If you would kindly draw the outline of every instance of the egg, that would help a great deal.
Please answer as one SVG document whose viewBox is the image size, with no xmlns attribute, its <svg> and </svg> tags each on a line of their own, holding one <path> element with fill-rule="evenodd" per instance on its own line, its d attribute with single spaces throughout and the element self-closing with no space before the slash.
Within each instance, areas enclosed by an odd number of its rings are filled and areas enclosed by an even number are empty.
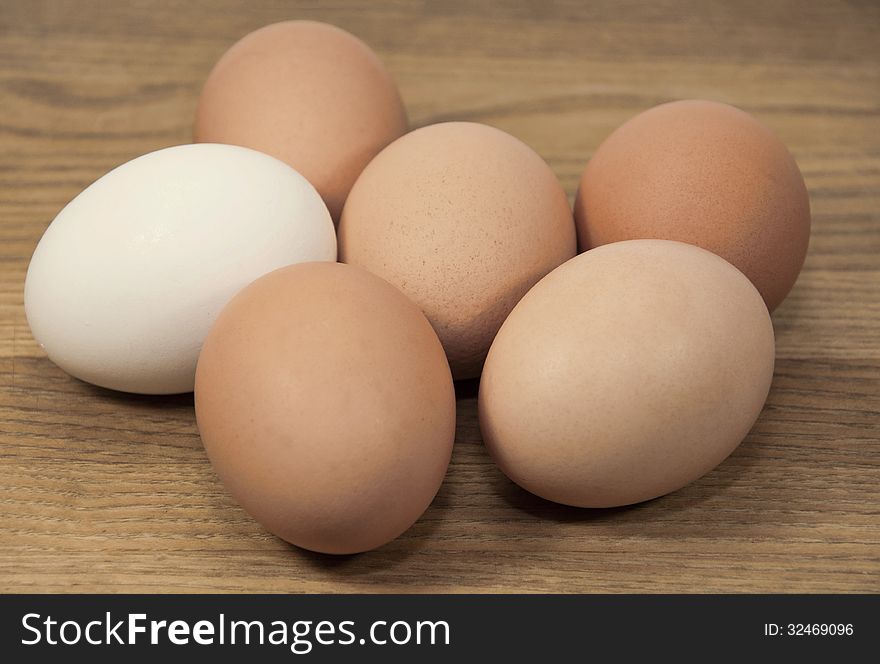
<svg viewBox="0 0 880 664">
<path fill-rule="evenodd" d="M 456 380 L 478 375 L 493 337 L 511 309 L 536 281 L 576 253 L 575 228 L 566 195 L 550 168 L 531 148 L 508 134 L 480 123 L 453 122 L 427 126 L 409 133 L 388 146 L 367 166 L 350 193 L 339 227 L 340 260 L 366 268 L 397 286 L 420 306 L 433 325 L 445 349 Z"/>
<path fill-rule="evenodd" d="M 257 149 L 287 162 L 312 182 L 325 201 L 335 221 L 338 217 L 346 197 L 357 176 L 376 153 L 407 130 L 407 118 L 397 87 L 376 54 L 359 39 L 338 27 L 311 21 L 287 21 L 263 27 L 243 37 L 222 56 L 209 75 L 199 98 L 194 128 L 195 142 L 229 143 Z"/>
<path fill-rule="evenodd" d="M 623 240 L 649 238 L 676 240 L 698 245 L 725 258 L 752 280 L 772 312 L 792 289 L 804 262 L 810 236 L 810 208 L 807 190 L 795 160 L 777 136 L 747 113 L 728 105 L 709 101 L 689 100 L 662 104 L 638 115 L 613 132 L 590 159 L 581 179 L 574 210 L 581 250 Z"/>
<path fill-rule="evenodd" d="M 737 447 L 757 419 L 770 388 L 774 363 L 774 336 L 769 314 L 757 290 L 740 271 L 716 255 L 692 245 L 664 240 L 635 240 L 604 245 L 573 258 L 546 276 L 520 301 L 502 327 L 489 352 L 479 389 L 479 420 L 485 444 L 504 473 L 523 488 L 549 500 L 580 507 L 620 506 L 655 498 L 684 486 L 713 469 Z"/>
<path fill-rule="evenodd" d="M 144 155 L 115 168 L 88 187 L 61 210 L 40 239 L 28 268 L 24 294 L 26 315 L 33 335 L 54 363 L 78 379 L 111 389 L 148 394 L 165 394 L 192 391 L 200 345 L 221 308 L 236 291 L 264 273 L 298 261 L 336 260 L 335 232 L 329 213 L 314 188 L 292 168 L 270 156 L 242 147 L 205 144 L 172 147 Z"/>
<path fill-rule="evenodd" d="M 417 520 L 437 493 L 449 463 L 455 431 L 455 397 L 450 371 L 437 336 L 420 310 L 392 285 L 362 269 L 338 263 L 307 263 L 284 268 L 260 278 L 239 293 L 222 312 L 204 344 L 196 376 L 195 403 L 199 431 L 214 468 L 234 498 L 269 531 L 302 548 L 325 553 L 345 554 L 371 550 L 397 537 Z"/>
</svg>

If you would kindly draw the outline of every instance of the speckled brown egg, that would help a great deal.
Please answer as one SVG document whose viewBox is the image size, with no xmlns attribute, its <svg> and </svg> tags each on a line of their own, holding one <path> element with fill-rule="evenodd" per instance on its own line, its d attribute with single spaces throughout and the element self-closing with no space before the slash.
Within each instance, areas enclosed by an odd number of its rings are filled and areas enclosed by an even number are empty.
<svg viewBox="0 0 880 664">
<path fill-rule="evenodd" d="M 576 239 L 572 215 L 565 193 L 548 165 L 528 145 L 497 129 L 477 123 L 453 122 L 423 127 L 393 142 L 367 166 L 350 193 L 338 231 L 340 260 L 366 268 L 396 285 L 421 307 L 439 335 L 456 379 L 478 376 L 491 341 L 506 316 L 526 291 L 548 272 L 576 253 Z"/>
<path fill-rule="evenodd" d="M 199 100 L 194 129 L 195 141 L 233 144 L 256 149 L 285 161 L 308 179 L 324 199 L 334 220 L 338 220 L 345 198 L 358 175 L 376 153 L 407 130 L 405 109 L 393 80 L 375 53 L 359 39 L 336 26 L 310 21 L 287 21 L 266 26 L 245 36 L 222 56 L 208 76 Z"/>
<path fill-rule="evenodd" d="M 581 250 L 617 241 L 641 238 L 671 239 L 696 244 L 725 258 L 747 275 L 757 287 L 771 312 L 781 303 L 795 283 L 805 258 L 810 235 L 810 208 L 806 187 L 795 160 L 777 136 L 747 113 L 728 105 L 709 101 L 688 100 L 659 105 L 631 119 L 610 135 L 591 158 L 581 179 L 574 210 Z"/>
<path fill-rule="evenodd" d="M 455 429 L 455 399 L 451 375 L 439 340 L 421 311 L 392 285 L 357 267 L 325 262 L 298 264 L 272 272 L 247 286 L 223 309 L 205 341 L 196 371 L 195 404 L 199 431 L 214 468 L 233 497 L 269 531 L 298 546 L 315 551 L 339 554 L 361 552 L 387 543 L 411 526 L 429 505 L 440 486 L 450 459 Z"/>
<path fill-rule="evenodd" d="M 484 441 L 503 472 L 522 487 L 549 500 L 580 507 L 609 507 L 636 503 L 674 491 L 710 471 L 739 445 L 757 418 L 769 391 L 774 365 L 774 336 L 769 314 L 757 290 L 740 271 L 716 255 L 692 245 L 664 240 L 636 240 L 605 245 L 575 257 L 546 276 L 519 302 L 498 333 L 486 361 L 479 390 L 479 417 Z"/>
</svg>

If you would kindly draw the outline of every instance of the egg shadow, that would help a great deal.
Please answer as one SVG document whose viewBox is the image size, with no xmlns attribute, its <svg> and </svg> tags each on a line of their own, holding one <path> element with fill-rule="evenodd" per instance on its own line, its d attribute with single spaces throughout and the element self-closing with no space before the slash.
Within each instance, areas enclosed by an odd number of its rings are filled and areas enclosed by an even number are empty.
<svg viewBox="0 0 880 664">
<path fill-rule="evenodd" d="M 805 285 L 800 286 L 796 285 L 793 291 L 774 311 L 770 316 L 774 331 L 774 337 L 776 341 L 787 339 L 789 335 L 794 333 L 800 328 L 803 321 L 817 315 L 809 302 L 816 298 L 808 296 L 809 286 Z"/>
<path fill-rule="evenodd" d="M 604 508 L 581 508 L 557 503 L 540 497 L 525 490 L 498 471 L 493 482 L 493 487 L 496 493 L 505 503 L 509 507 L 540 519 L 557 523 L 597 522 L 613 519 L 623 514 L 637 512 L 649 503 L 639 503 L 627 506 Z"/>
<path fill-rule="evenodd" d="M 735 465 L 733 473 L 729 467 L 722 473 L 714 470 L 699 480 L 670 493 L 630 505 L 602 508 L 584 508 L 565 505 L 546 500 L 527 491 L 503 476 L 494 483 L 497 495 L 511 508 L 537 518 L 559 524 L 580 523 L 596 523 L 617 520 L 629 522 L 645 522 L 662 513 L 684 512 L 697 507 L 724 492 L 725 488 L 733 483 L 745 467 L 741 463 Z"/>
<path fill-rule="evenodd" d="M 479 393 L 480 377 L 470 379 L 458 380 L 454 382 L 455 391 L 457 400 L 476 399 Z"/>
<path fill-rule="evenodd" d="M 114 390 L 79 381 L 83 385 L 93 398 L 98 398 L 108 402 L 124 404 L 136 408 L 151 409 L 155 408 L 190 409 L 194 408 L 194 393 L 190 392 L 165 395 L 158 395 L 131 393 Z"/>
<path fill-rule="evenodd" d="M 193 392 L 167 395 L 150 395 L 121 392 L 81 382 L 84 387 L 78 392 L 87 399 L 101 405 L 97 410 L 105 412 L 109 410 L 112 418 L 121 418 L 112 432 L 116 440 L 132 447 L 150 448 L 150 454 L 164 459 L 163 448 L 183 448 L 198 450 L 200 454 L 205 455 L 196 424 Z"/>
</svg>

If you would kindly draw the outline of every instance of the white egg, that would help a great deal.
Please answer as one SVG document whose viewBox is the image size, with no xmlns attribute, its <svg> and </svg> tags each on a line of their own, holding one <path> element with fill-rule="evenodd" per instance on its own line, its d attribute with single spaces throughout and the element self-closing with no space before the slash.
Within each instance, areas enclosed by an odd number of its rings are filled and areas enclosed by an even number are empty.
<svg viewBox="0 0 880 664">
<path fill-rule="evenodd" d="M 78 379 L 111 389 L 148 394 L 167 394 L 191 391 L 200 347 L 217 314 L 238 290 L 264 274 L 292 263 L 336 260 L 336 238 L 329 212 L 312 185 L 292 168 L 277 159 L 243 147 L 214 144 L 172 146 L 137 158 L 107 173 L 71 201 L 51 223 L 36 248 L 29 267 L 25 287 L 25 311 L 33 334 L 53 362 Z"/>
</svg>

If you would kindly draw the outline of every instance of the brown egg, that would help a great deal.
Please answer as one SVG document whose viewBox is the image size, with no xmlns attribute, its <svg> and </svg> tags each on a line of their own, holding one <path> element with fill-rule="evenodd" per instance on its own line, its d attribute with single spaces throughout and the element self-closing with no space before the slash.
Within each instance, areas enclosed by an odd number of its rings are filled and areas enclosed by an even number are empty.
<svg viewBox="0 0 880 664">
<path fill-rule="evenodd" d="M 283 160 L 305 176 L 322 196 L 336 221 L 353 182 L 373 156 L 408 129 L 405 111 L 394 81 L 373 51 L 356 37 L 334 26 L 310 21 L 288 21 L 267 26 L 245 36 L 225 53 L 211 71 L 200 96 L 194 128 L 195 141 L 233 144 L 255 149 Z"/>
<path fill-rule="evenodd" d="M 421 311 L 392 285 L 358 268 L 336 263 L 301 263 L 269 273 L 242 290 L 221 312 L 202 349 L 196 373 L 195 402 L 198 427 L 214 468 L 233 497 L 262 525 L 281 538 L 306 549 L 335 554 L 355 553 L 378 547 L 398 536 L 418 519 L 438 491 L 450 459 L 455 429 L 455 398 L 450 372 L 438 339 Z"/>
<path fill-rule="evenodd" d="M 580 507 L 608 507 L 636 503 L 676 490 L 711 470 L 736 448 L 758 417 L 769 390 L 774 367 L 774 336 L 769 314 L 758 292 L 745 276 L 719 256 L 689 244 L 659 240 L 638 240 L 605 245 L 572 259 L 546 276 L 520 301 L 499 332 L 487 357 L 479 392 L 480 425 L 486 445 L 504 473 L 523 488 L 552 501 Z"/>
<path fill-rule="evenodd" d="M 581 250 L 621 240 L 651 238 L 676 240 L 695 244 L 722 256 L 746 274 L 760 291 L 770 311 L 780 304 L 796 281 L 806 255 L 810 230 L 810 209 L 807 191 L 799 168 L 782 142 L 768 129 L 740 109 L 720 103 L 690 100 L 663 104 L 638 115 L 613 132 L 597 150 L 584 171 L 574 207 Z"/>
<path fill-rule="evenodd" d="M 338 233 L 340 261 L 363 266 L 399 287 L 422 308 L 443 342 L 455 379 L 477 376 L 493 337 L 511 309 L 526 291 L 550 270 L 576 254 L 576 239 L 572 215 L 565 193 L 550 168 L 534 151 L 517 139 L 497 129 L 482 124 L 455 122 L 423 127 L 393 142 L 370 163 L 354 186 L 344 210 Z"/>
</svg>

